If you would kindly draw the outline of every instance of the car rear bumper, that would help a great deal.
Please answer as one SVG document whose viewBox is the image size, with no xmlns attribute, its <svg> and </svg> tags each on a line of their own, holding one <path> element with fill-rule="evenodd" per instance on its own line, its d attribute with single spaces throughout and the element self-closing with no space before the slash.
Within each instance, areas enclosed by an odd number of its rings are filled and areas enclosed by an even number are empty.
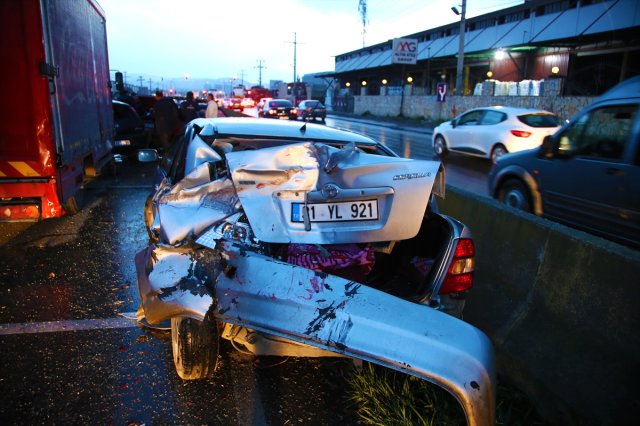
<svg viewBox="0 0 640 426">
<path fill-rule="evenodd" d="M 447 390 L 460 402 L 469 425 L 493 425 L 495 418 L 495 362 L 491 342 L 481 331 L 462 321 L 424 305 L 416 304 L 346 279 L 277 261 L 272 258 L 248 251 L 244 247 L 224 242 L 215 250 L 192 246 L 173 247 L 151 245 L 136 256 L 139 289 L 146 319 L 153 324 L 174 316 L 181 315 L 202 318 L 211 311 L 218 320 L 344 355 L 372 362 L 425 379 Z"/>
</svg>

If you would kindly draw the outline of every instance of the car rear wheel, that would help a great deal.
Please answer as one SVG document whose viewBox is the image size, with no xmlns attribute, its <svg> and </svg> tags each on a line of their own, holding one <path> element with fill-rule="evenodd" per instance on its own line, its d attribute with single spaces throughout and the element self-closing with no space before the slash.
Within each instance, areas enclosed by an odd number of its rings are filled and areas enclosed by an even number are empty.
<svg viewBox="0 0 640 426">
<path fill-rule="evenodd" d="M 444 138 L 442 136 L 438 135 L 435 139 L 433 145 L 434 151 L 437 155 L 441 156 L 445 156 L 448 152 Z"/>
<path fill-rule="evenodd" d="M 493 148 L 491 152 L 491 159 L 494 164 L 498 158 L 508 153 L 508 151 L 505 146 L 501 144 L 496 144 Z"/>
<path fill-rule="evenodd" d="M 184 380 L 195 380 L 209 377 L 216 371 L 218 362 L 219 342 L 219 331 L 214 320 L 206 318 L 202 321 L 188 317 L 179 316 L 171 318 L 171 331 L 173 359 L 177 374 Z"/>
<path fill-rule="evenodd" d="M 508 179 L 501 187 L 499 193 L 499 200 L 505 204 L 524 211 L 531 212 L 531 205 L 529 192 L 525 185 L 522 181 L 515 179 Z"/>
</svg>

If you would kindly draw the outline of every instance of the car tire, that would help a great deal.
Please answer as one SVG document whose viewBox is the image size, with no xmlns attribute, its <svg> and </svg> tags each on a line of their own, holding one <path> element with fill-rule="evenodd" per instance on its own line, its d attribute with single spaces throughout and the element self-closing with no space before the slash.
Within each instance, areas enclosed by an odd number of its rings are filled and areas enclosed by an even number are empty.
<svg viewBox="0 0 640 426">
<path fill-rule="evenodd" d="M 433 145 L 433 149 L 435 153 L 439 156 L 445 156 L 448 152 L 444 138 L 440 135 L 437 135 L 435 139 Z"/>
<path fill-rule="evenodd" d="M 171 334 L 173 359 L 176 372 L 182 380 L 197 380 L 209 377 L 217 370 L 219 346 L 219 331 L 215 321 L 206 318 L 202 321 L 189 317 L 180 316 L 171 318 Z"/>
<path fill-rule="evenodd" d="M 531 212 L 531 199 L 529 191 L 524 183 L 518 179 L 509 179 L 502 184 L 499 190 L 498 199 L 503 203 L 514 208 L 528 212 Z"/>
<path fill-rule="evenodd" d="M 495 163 L 499 157 L 508 153 L 508 151 L 504 145 L 500 144 L 497 144 L 492 148 L 490 156 L 492 162 Z"/>
</svg>

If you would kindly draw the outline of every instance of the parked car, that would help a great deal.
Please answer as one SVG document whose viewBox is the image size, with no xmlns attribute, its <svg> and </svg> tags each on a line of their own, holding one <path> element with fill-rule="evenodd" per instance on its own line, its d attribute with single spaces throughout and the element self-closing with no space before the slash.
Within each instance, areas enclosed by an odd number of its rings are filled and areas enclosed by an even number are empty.
<svg viewBox="0 0 640 426">
<path fill-rule="evenodd" d="M 637 116 L 640 103 L 640 77 L 635 77 L 614 87 L 574 117 L 559 132 L 545 138 L 540 148 L 507 156 L 498 160 L 490 172 L 489 190 L 492 196 L 509 205 L 629 245 L 640 247 L 640 121 Z"/>
<path fill-rule="evenodd" d="M 435 153 L 443 157 L 450 151 L 468 155 L 489 158 L 493 161 L 504 154 L 530 149 L 539 146 L 545 136 L 552 134 L 559 129 L 559 118 L 553 113 L 542 110 L 496 106 L 468 110 L 459 116 L 436 127 L 433 132 L 433 145 Z"/>
<path fill-rule="evenodd" d="M 346 356 L 364 359 L 427 379 L 455 394 L 473 424 L 492 425 L 494 420 L 494 363 L 491 345 L 485 335 L 460 319 L 465 297 L 473 283 L 475 249 L 469 229 L 454 218 L 438 213 L 435 195 L 444 195 L 444 168 L 438 160 L 405 160 L 367 136 L 311 123 L 305 124 L 249 118 L 196 119 L 188 124 L 184 135 L 168 152 L 159 166 L 159 181 L 145 208 L 145 222 L 153 243 L 135 256 L 141 304 L 138 317 L 153 325 L 170 318 L 174 365 L 179 376 L 186 380 L 209 377 L 218 367 L 219 338 L 230 340 L 233 347 L 259 355 L 300 356 Z M 153 150 L 144 151 L 153 160 Z"/>
<path fill-rule="evenodd" d="M 113 100 L 112 103 L 115 130 L 114 135 L 113 152 L 121 154 L 135 155 L 135 151 L 139 149 L 148 147 L 152 136 L 152 129 L 147 129 L 142 119 L 131 105 L 121 101 Z"/>
<path fill-rule="evenodd" d="M 283 99 L 271 99 L 266 101 L 262 109 L 258 111 L 259 117 L 280 119 L 284 119 L 297 120 L 297 110 L 289 100 Z"/>
<path fill-rule="evenodd" d="M 326 108 L 320 101 L 316 100 L 304 100 L 299 103 L 297 109 L 297 116 L 303 120 L 314 119 L 319 118 L 323 123 L 326 118 Z"/>
</svg>

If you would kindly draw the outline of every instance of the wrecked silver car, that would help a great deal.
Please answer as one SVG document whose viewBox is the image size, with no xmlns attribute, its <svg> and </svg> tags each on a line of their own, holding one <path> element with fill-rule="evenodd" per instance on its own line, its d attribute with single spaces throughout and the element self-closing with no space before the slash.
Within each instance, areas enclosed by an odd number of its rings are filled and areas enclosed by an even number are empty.
<svg viewBox="0 0 640 426">
<path fill-rule="evenodd" d="M 428 380 L 451 392 L 461 404 L 469 424 L 493 425 L 495 412 L 494 352 L 487 336 L 461 319 L 466 294 L 473 284 L 474 248 L 469 230 L 454 218 L 438 213 L 434 195 L 444 195 L 444 169 L 440 162 L 403 159 L 368 137 L 319 125 L 246 118 L 197 119 L 188 124 L 184 136 L 167 152 L 159 168 L 161 180 L 145 207 L 145 220 L 152 243 L 135 257 L 142 305 L 138 317 L 153 325 L 170 318 L 174 365 L 182 379 L 206 378 L 216 370 L 220 337 L 257 355 L 284 355 L 314 357 L 345 356 L 372 362 Z"/>
</svg>

